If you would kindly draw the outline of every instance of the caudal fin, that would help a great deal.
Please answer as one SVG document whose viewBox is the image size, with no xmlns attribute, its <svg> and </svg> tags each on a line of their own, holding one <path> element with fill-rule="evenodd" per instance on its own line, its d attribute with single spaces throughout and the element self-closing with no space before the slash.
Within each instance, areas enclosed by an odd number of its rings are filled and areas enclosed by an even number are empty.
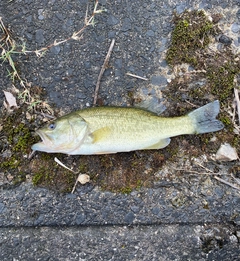
<svg viewBox="0 0 240 261">
<path fill-rule="evenodd" d="M 219 100 L 216 100 L 199 108 L 188 114 L 188 115 L 193 121 L 196 125 L 196 133 L 202 133 L 215 132 L 220 130 L 224 128 L 224 126 L 222 122 L 216 119 L 216 117 L 220 110 Z"/>
</svg>

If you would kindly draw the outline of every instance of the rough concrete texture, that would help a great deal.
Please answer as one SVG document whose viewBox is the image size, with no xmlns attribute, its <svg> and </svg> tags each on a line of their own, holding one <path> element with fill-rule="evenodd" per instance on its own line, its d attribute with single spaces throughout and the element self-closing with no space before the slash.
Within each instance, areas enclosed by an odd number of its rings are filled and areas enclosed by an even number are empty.
<svg viewBox="0 0 240 261">
<path fill-rule="evenodd" d="M 5 187 L 4 174 L 1 170 L 0 215 L 0 247 L 0 260 L 240 260 L 240 192 L 206 175 L 199 176 L 186 174 L 170 177 L 175 170 L 169 166 L 155 174 L 162 178 L 150 188 L 142 188 L 127 195 L 100 190 L 88 184 L 83 187 L 79 186 L 74 194 L 60 194 L 44 188 L 37 188 L 27 181 L 16 187 Z M 173 11 L 180 13 L 186 9 L 203 9 L 210 14 L 218 12 L 223 14 L 225 18 L 221 23 L 223 31 L 234 39 L 233 44 L 236 50 L 239 48 L 240 16 L 240 4 L 238 0 L 223 1 L 213 0 L 207 1 L 135 0 L 101 0 L 100 5 L 106 11 L 96 17 L 96 23 L 94 27 L 89 26 L 84 32 L 83 37 L 78 41 L 71 40 L 59 46 L 53 46 L 43 57 L 38 58 L 33 54 L 24 55 L 15 58 L 22 77 L 35 86 L 40 86 L 46 90 L 48 102 L 55 105 L 62 113 L 92 105 L 92 99 L 98 75 L 112 39 L 116 41 L 109 65 L 102 79 L 99 95 L 104 105 L 131 105 L 127 94 L 130 90 L 140 97 L 150 98 L 158 104 L 162 99 L 160 90 L 166 87 L 172 76 L 164 59 L 173 27 L 172 20 Z M 93 1 L 81 0 L 77 1 L 15 0 L 11 1 L 3 0 L 0 3 L 0 15 L 18 40 L 26 43 L 27 50 L 35 50 L 67 38 L 82 27 L 87 6 L 93 7 Z M 11 90 L 13 84 L 7 75 L 6 64 L 1 64 L 0 91 L 0 102 L 4 98 L 2 90 Z M 147 82 L 126 75 L 127 72 L 148 78 Z M 219 164 L 220 174 L 226 173 L 226 164 Z M 161 111 L 165 104 L 159 106 Z"/>
</svg>

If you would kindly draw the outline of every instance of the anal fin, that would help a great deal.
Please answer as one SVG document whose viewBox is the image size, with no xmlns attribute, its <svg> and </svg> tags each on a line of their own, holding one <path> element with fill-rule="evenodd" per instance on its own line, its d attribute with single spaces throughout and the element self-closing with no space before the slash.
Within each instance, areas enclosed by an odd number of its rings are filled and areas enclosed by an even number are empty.
<svg viewBox="0 0 240 261">
<path fill-rule="evenodd" d="M 148 147 L 144 148 L 145 149 L 161 149 L 169 145 L 169 144 L 171 140 L 170 138 L 165 138 L 167 139 L 163 139 L 152 145 Z"/>
</svg>

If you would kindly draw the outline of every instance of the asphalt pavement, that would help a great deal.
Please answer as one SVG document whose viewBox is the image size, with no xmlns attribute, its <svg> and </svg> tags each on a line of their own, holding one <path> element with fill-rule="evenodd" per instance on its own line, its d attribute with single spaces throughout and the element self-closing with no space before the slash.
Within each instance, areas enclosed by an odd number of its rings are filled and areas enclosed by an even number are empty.
<svg viewBox="0 0 240 261">
<path fill-rule="evenodd" d="M 142 187 L 127 194 L 105 191 L 99 187 L 88 184 L 82 186 L 78 185 L 74 193 L 60 193 L 50 189 L 33 186 L 31 178 L 16 186 L 7 186 L 6 174 L 1 169 L 0 214 L 0 260 L 155 260 L 240 260 L 240 195 L 239 191 L 207 175 L 192 175 L 182 172 L 181 176 L 170 165 L 156 171 L 156 176 L 160 178 L 150 188 Z M 209 14 L 220 13 L 224 16 L 220 23 L 225 34 L 233 38 L 233 45 L 236 50 L 240 45 L 240 0 L 219 1 L 215 0 L 206 1 L 136 0 L 99 0 L 99 7 L 105 11 L 95 15 L 95 26 L 88 26 L 79 40 L 70 40 L 64 43 L 50 48 L 41 59 L 32 53 L 15 57 L 21 76 L 33 86 L 39 86 L 45 90 L 48 102 L 64 114 L 77 109 L 92 106 L 96 82 L 111 41 L 115 38 L 115 45 L 107 68 L 101 80 L 99 95 L 99 103 L 105 105 L 116 105 L 127 106 L 132 105 L 128 95 L 133 92 L 136 97 L 151 99 L 161 110 L 166 109 L 160 90 L 167 88 L 168 84 L 174 76 L 164 60 L 173 28 L 173 12 L 181 13 L 185 10 L 203 9 Z M 19 42 L 26 42 L 26 50 L 36 50 L 67 38 L 83 27 L 87 5 L 91 11 L 95 1 L 79 0 L 68 1 L 42 0 L 2 0 L 0 4 L 0 16 Z M 0 102 L 4 99 L 3 90 L 11 90 L 13 81 L 8 77 L 7 64 L 3 63 L 0 68 Z M 226 174 L 231 166 L 226 163 L 218 163 L 217 167 L 220 174 Z M 179 157 L 179 162 L 174 162 L 173 166 L 181 166 L 187 162 Z M 146 81 L 130 76 L 126 72 L 149 79 Z"/>
</svg>

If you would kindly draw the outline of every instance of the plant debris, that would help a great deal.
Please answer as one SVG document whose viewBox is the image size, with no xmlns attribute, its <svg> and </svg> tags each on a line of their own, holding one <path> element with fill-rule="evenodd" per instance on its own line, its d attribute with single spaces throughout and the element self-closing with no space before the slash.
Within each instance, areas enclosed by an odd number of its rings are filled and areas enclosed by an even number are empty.
<svg viewBox="0 0 240 261">
<path fill-rule="evenodd" d="M 230 145 L 231 144 L 226 143 L 222 144 L 216 154 L 216 160 L 223 161 L 231 161 L 239 159 L 238 155 L 235 148 L 234 148 Z"/>
<path fill-rule="evenodd" d="M 5 97 L 6 99 L 6 103 L 5 100 L 3 104 L 4 106 L 7 110 L 9 112 L 13 110 L 11 109 L 18 108 L 18 106 L 16 100 L 16 99 L 12 93 L 5 91 L 4 92 Z"/>
</svg>

